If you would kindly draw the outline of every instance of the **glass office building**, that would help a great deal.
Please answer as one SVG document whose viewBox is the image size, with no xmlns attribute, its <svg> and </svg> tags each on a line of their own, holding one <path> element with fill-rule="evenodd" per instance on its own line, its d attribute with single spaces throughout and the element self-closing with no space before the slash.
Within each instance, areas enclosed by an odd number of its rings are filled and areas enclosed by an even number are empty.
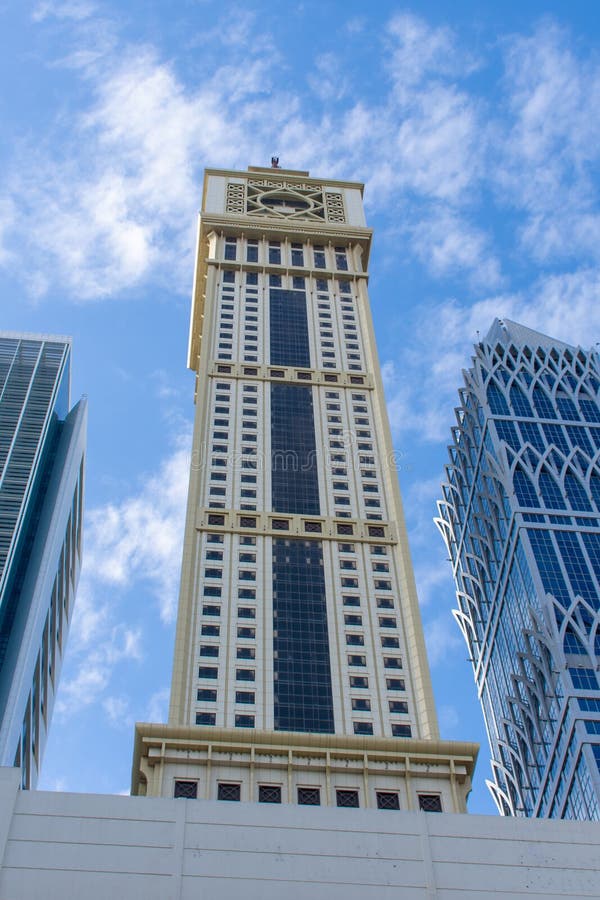
<svg viewBox="0 0 600 900">
<path fill-rule="evenodd" d="M 60 337 L 0 332 L 0 765 L 21 767 L 23 788 L 35 788 L 50 720 L 80 568 L 86 412 L 85 398 L 69 410 L 71 339 Z"/>
<path fill-rule="evenodd" d="M 496 320 L 484 341 L 478 344 L 462 389 L 437 522 L 451 557 L 457 593 L 456 618 L 468 647 L 490 741 L 493 780 L 489 785 L 501 814 L 578 819 L 600 819 L 600 631 L 600 361 L 596 353 L 571 346 L 507 320 Z"/>
<path fill-rule="evenodd" d="M 371 319 L 367 287 L 371 231 L 365 226 L 361 184 L 310 178 L 307 172 L 252 167 L 246 172 L 207 170 L 200 221 L 190 333 L 189 366 L 197 373 L 195 426 L 169 721 L 168 726 L 138 725 L 133 772 L 133 793 L 269 802 L 463 810 L 476 750 L 472 744 L 440 743 Z"/>
</svg>

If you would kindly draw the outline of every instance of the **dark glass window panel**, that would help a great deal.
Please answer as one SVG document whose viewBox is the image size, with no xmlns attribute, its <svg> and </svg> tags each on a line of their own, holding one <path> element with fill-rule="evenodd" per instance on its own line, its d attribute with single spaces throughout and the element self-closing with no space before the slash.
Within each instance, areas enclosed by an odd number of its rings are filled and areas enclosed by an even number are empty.
<svg viewBox="0 0 600 900">
<path fill-rule="evenodd" d="M 286 290 L 271 288 L 270 293 L 270 364 L 310 368 L 310 358 L 306 296 L 305 291 L 293 290 Z"/>
<path fill-rule="evenodd" d="M 323 567 L 322 544 L 316 541 L 276 539 L 273 543 L 274 708 L 275 730 L 333 733 L 334 727 L 327 616 Z"/>
<path fill-rule="evenodd" d="M 353 727 L 354 733 L 358 735 L 373 735 L 373 724 L 369 722 L 354 722 Z"/>
<path fill-rule="evenodd" d="M 348 655 L 348 665 L 353 666 L 366 667 L 366 657 L 362 655 Z"/>
<path fill-rule="evenodd" d="M 350 676 L 350 686 L 356 688 L 368 688 L 369 684 L 367 676 Z"/>
<path fill-rule="evenodd" d="M 235 698 L 236 703 L 245 704 L 255 704 L 255 693 L 251 691 L 236 691 Z"/>
<path fill-rule="evenodd" d="M 202 615 L 220 616 L 220 606 L 208 605 L 204 604 L 202 608 Z"/>
<path fill-rule="evenodd" d="M 392 724 L 392 735 L 398 737 L 411 737 L 412 733 L 411 726 L 407 724 Z"/>
<path fill-rule="evenodd" d="M 255 722 L 255 717 L 252 715 L 237 714 L 234 721 L 236 727 L 254 728 Z"/>
<path fill-rule="evenodd" d="M 208 525 L 224 525 L 224 516 L 220 515 L 209 514 L 208 519 Z"/>
<path fill-rule="evenodd" d="M 336 804 L 338 807 L 351 808 L 359 808 L 359 796 L 357 790 L 343 789 L 336 789 Z"/>
<path fill-rule="evenodd" d="M 239 659 L 255 659 L 255 647 L 238 647 L 237 650 L 236 657 Z M 238 638 L 239 636 L 239 631 L 242 629 L 238 629 Z"/>
<path fill-rule="evenodd" d="M 218 675 L 218 668 L 210 666 L 200 666 L 198 672 L 198 678 L 203 679 L 217 679 Z"/>
<path fill-rule="evenodd" d="M 399 638 L 391 636 L 381 636 L 381 646 L 384 648 L 399 648 Z"/>
<path fill-rule="evenodd" d="M 306 788 L 298 787 L 298 805 L 314 805 L 316 806 L 320 805 L 320 788 Z"/>
<path fill-rule="evenodd" d="M 255 680 L 256 673 L 254 669 L 242 669 L 240 668 L 236 670 L 236 679 L 239 681 L 243 681 L 254 682 Z"/>
<path fill-rule="evenodd" d="M 346 644 L 349 646 L 364 646 L 364 636 L 357 634 L 346 634 Z"/>
<path fill-rule="evenodd" d="M 441 795 L 431 794 L 419 794 L 419 809 L 428 812 L 442 812 Z"/>
<path fill-rule="evenodd" d="M 220 632 L 220 626 L 211 624 L 203 624 L 201 628 L 201 634 L 204 636 L 219 636 Z"/>
<path fill-rule="evenodd" d="M 352 710 L 369 711 L 371 708 L 371 701 L 367 698 L 352 698 Z"/>
<path fill-rule="evenodd" d="M 197 700 L 202 701 L 215 702 L 217 698 L 217 693 L 216 689 L 197 689 Z"/>
<path fill-rule="evenodd" d="M 316 245 L 313 249 L 314 257 L 314 264 L 315 268 L 326 269 L 325 247 Z M 324 282 L 325 286 L 324 288 L 319 287 L 320 290 L 327 290 L 327 282 Z M 319 285 L 319 282 L 316 283 Z"/>
<path fill-rule="evenodd" d="M 176 780 L 174 786 L 174 798 L 195 799 L 197 798 L 197 791 L 198 785 L 196 781 Z"/>
<path fill-rule="evenodd" d="M 405 714 L 408 713 L 408 703 L 405 701 L 391 700 L 393 701 L 389 701 L 389 711 L 392 713 L 401 713 Z"/>
<path fill-rule="evenodd" d="M 218 657 L 219 653 L 219 647 L 215 645 L 204 645 L 200 647 L 200 657 Z"/>
<path fill-rule="evenodd" d="M 258 799 L 260 803 L 281 803 L 281 786 L 259 785 L 259 795 Z"/>
<path fill-rule="evenodd" d="M 256 611 L 254 608 L 244 607 L 238 607 L 238 617 L 241 618 L 251 619 L 255 619 L 256 615 Z"/>
<path fill-rule="evenodd" d="M 237 636 L 240 638 L 246 638 L 251 639 L 255 638 L 255 628 L 246 626 L 241 626 L 237 628 Z"/>
<path fill-rule="evenodd" d="M 402 660 L 398 657 L 384 657 L 384 667 L 388 669 L 402 669 Z"/>
<path fill-rule="evenodd" d="M 214 726 L 216 722 L 216 713 L 209 713 L 203 712 L 196 714 L 196 725 L 203 725 Z"/>
<path fill-rule="evenodd" d="M 247 262 L 258 262 L 258 244 L 253 242 L 248 241 L 246 252 L 246 256 Z M 251 280 L 251 275 L 254 275 L 256 278 L 256 273 L 248 273 L 246 278 L 247 284 L 256 284 L 258 280 Z"/>
<path fill-rule="evenodd" d="M 404 679 L 396 678 L 386 678 L 386 684 L 387 690 L 392 691 L 405 691 L 405 684 Z"/>
<path fill-rule="evenodd" d="M 399 810 L 400 808 L 398 792 L 389 791 L 376 791 L 377 808 L 387 810 Z"/>
<path fill-rule="evenodd" d="M 272 507 L 274 511 L 311 515 L 316 515 L 320 513 L 312 388 L 293 385 L 271 383 L 271 437 Z"/>
<path fill-rule="evenodd" d="M 240 801 L 241 797 L 241 784 L 225 783 L 218 783 L 218 792 L 217 796 L 218 800 L 227 801 Z"/>
</svg>

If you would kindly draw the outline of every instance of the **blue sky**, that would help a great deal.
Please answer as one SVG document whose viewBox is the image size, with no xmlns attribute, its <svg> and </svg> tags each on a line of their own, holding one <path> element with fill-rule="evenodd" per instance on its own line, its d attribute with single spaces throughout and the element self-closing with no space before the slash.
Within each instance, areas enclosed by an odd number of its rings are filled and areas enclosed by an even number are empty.
<svg viewBox="0 0 600 900">
<path fill-rule="evenodd" d="M 277 153 L 285 167 L 365 182 L 366 215 L 376 234 L 371 264 L 371 295 L 443 737 L 482 742 L 471 812 L 494 812 L 486 790 L 488 750 L 465 647 L 452 618 L 453 587 L 441 540 L 432 523 L 462 366 L 468 365 L 471 345 L 498 314 L 588 347 L 600 339 L 600 219 L 598 188 L 600 153 L 600 5 L 593 0 L 567 2 L 426 0 L 407 6 L 390 2 L 267 2 L 47 0 L 0 3 L 0 328 L 73 335 L 73 397 L 89 395 L 89 415 L 85 565 L 40 787 L 82 791 L 127 791 L 135 720 L 164 720 L 167 706 L 192 415 L 193 376 L 185 367 L 195 228 L 203 166 L 265 165 Z"/>
</svg>

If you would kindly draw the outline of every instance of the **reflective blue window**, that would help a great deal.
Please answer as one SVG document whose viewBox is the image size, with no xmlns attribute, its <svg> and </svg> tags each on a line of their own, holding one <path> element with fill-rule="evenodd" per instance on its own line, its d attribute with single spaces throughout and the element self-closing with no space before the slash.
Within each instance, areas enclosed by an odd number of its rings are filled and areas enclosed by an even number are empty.
<svg viewBox="0 0 600 900">
<path fill-rule="evenodd" d="M 510 389 L 510 398 L 513 408 L 515 416 L 523 416 L 531 418 L 533 417 L 533 413 L 529 401 L 517 383 L 515 381 Z"/>
<path fill-rule="evenodd" d="M 275 730 L 333 733 L 334 727 L 327 616 L 322 548 L 319 541 L 276 539 L 273 544 L 274 708 Z"/>
<path fill-rule="evenodd" d="M 571 596 L 567 588 L 550 534 L 545 530 L 531 529 L 527 532 L 545 591 L 553 595 L 566 606 L 570 605 Z"/>
<path fill-rule="evenodd" d="M 518 503 L 521 507 L 539 507 L 539 501 L 533 485 L 529 478 L 521 468 L 516 468 L 514 475 L 514 485 Z"/>
<path fill-rule="evenodd" d="M 488 386 L 487 391 L 487 399 L 490 406 L 491 412 L 494 415 L 500 415 L 509 416 L 510 412 L 504 395 L 495 382 L 491 381 Z"/>
<path fill-rule="evenodd" d="M 592 508 L 586 493 L 577 477 L 570 473 L 566 473 L 564 480 L 566 494 L 573 509 L 583 511 L 591 511 Z"/>
<path fill-rule="evenodd" d="M 580 419 L 579 414 L 573 400 L 567 397 L 557 396 L 557 404 L 560 415 L 563 419 L 576 421 Z"/>
<path fill-rule="evenodd" d="M 556 418 L 556 412 L 550 399 L 544 390 L 541 387 L 537 386 L 533 390 L 533 401 L 537 414 L 541 418 L 547 418 L 552 419 Z"/>
<path fill-rule="evenodd" d="M 310 357 L 306 300 L 305 292 L 297 290 L 284 290 L 273 288 L 270 291 L 270 364 L 275 365 L 310 367 Z"/>
<path fill-rule="evenodd" d="M 569 670 L 575 690 L 598 690 L 598 683 L 594 669 L 588 668 L 580 668 L 570 667 Z"/>
<path fill-rule="evenodd" d="M 507 420 L 496 420 L 496 427 L 499 438 L 504 441 L 515 450 L 519 450 L 521 445 L 514 422 Z"/>
<path fill-rule="evenodd" d="M 553 476 L 547 470 L 541 470 L 538 478 L 540 490 L 545 506 L 551 509 L 565 509 L 566 505 L 561 491 Z"/>
<path fill-rule="evenodd" d="M 580 398 L 580 404 L 584 417 L 587 422 L 596 423 L 600 423 L 600 407 L 597 403 L 585 398 Z"/>
<path fill-rule="evenodd" d="M 273 511 L 317 515 L 320 511 L 312 391 L 311 387 L 271 383 L 271 445 L 272 507 Z"/>
</svg>

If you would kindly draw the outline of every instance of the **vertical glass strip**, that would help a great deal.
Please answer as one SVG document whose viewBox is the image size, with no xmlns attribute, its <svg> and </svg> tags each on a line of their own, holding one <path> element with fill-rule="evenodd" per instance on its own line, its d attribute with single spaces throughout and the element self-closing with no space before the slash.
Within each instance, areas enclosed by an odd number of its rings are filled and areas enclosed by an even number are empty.
<svg viewBox="0 0 600 900">
<path fill-rule="evenodd" d="M 272 509 L 276 512 L 317 515 L 320 511 L 312 391 L 311 387 L 271 383 L 271 464 L 272 486 Z"/>
<path fill-rule="evenodd" d="M 333 733 L 334 723 L 322 546 L 318 541 L 275 539 L 273 543 L 274 703 L 274 730 Z"/>
<path fill-rule="evenodd" d="M 276 365 L 303 367 L 310 367 L 310 356 L 306 299 L 305 291 L 298 290 L 287 290 L 270 288 L 270 363 Z"/>
</svg>

